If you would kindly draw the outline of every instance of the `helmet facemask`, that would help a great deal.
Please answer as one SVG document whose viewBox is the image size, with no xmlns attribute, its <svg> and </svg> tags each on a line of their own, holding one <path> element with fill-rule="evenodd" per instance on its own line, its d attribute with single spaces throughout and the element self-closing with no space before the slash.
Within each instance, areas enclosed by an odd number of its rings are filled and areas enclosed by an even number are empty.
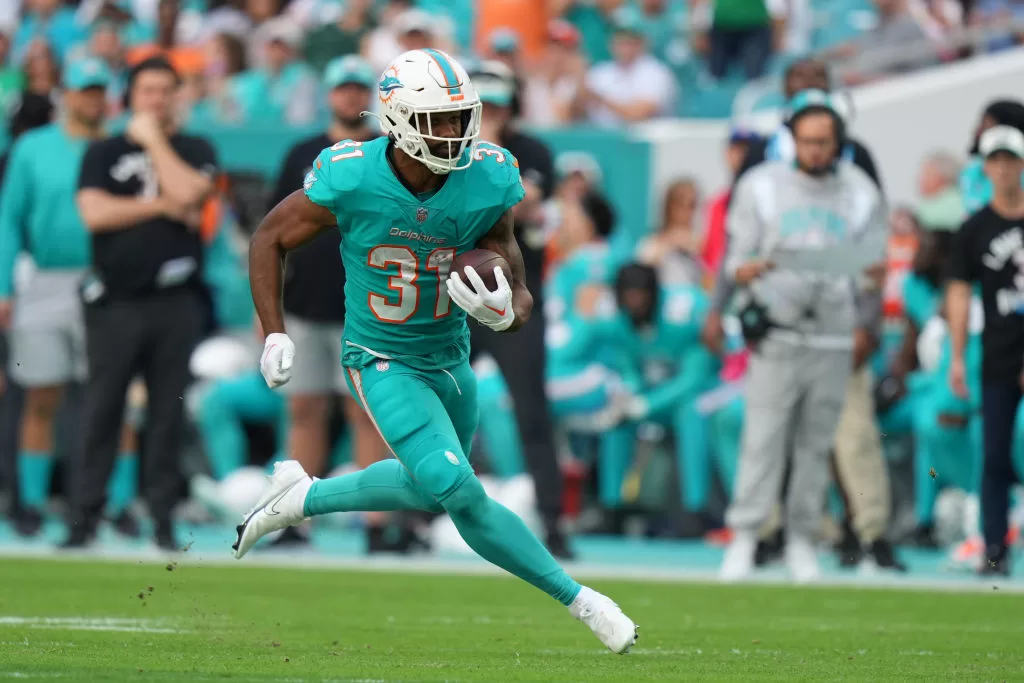
<svg viewBox="0 0 1024 683">
<path fill-rule="evenodd" d="M 481 104 L 476 102 L 469 105 L 453 105 L 420 110 L 398 102 L 394 108 L 394 116 L 389 112 L 384 112 L 382 118 L 397 147 L 410 156 L 422 163 L 435 174 L 443 174 L 467 168 L 472 162 L 472 153 L 480 132 Z M 459 135 L 451 137 L 435 134 L 432 116 L 458 112 L 461 120 L 461 130 Z"/>
</svg>

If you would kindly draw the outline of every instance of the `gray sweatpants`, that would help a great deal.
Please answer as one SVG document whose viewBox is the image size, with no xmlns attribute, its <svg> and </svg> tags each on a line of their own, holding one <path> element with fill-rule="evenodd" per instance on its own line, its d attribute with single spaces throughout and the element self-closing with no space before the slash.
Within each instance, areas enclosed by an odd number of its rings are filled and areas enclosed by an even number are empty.
<svg viewBox="0 0 1024 683">
<path fill-rule="evenodd" d="M 781 493 L 787 455 L 791 453 L 793 458 L 785 514 L 785 528 L 813 538 L 820 530 L 825 496 L 830 477 L 830 455 L 844 401 L 851 364 L 851 351 L 820 350 L 770 339 L 762 342 L 757 352 L 751 355 L 747 375 L 745 397 L 746 408 L 739 465 L 732 500 L 725 520 L 733 530 L 756 532 L 768 519 Z"/>
</svg>

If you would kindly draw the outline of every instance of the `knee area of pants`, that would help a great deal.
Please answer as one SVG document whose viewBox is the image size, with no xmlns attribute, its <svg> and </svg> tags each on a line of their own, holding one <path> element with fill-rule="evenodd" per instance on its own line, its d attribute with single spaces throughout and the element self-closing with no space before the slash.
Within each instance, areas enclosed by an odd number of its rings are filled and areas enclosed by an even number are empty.
<svg viewBox="0 0 1024 683">
<path fill-rule="evenodd" d="M 466 457 L 458 446 L 441 436 L 433 436 L 414 447 L 404 451 L 405 455 L 414 454 L 405 464 L 417 485 L 436 499 L 444 498 L 457 488 L 460 483 L 474 473 Z M 399 449 L 399 459 L 402 459 L 403 449 Z M 421 457 L 417 453 L 427 453 Z"/>
<path fill-rule="evenodd" d="M 474 473 L 459 482 L 441 501 L 441 504 L 448 513 L 455 515 L 461 515 L 472 514 L 480 509 L 489 499 L 479 479 Z"/>
</svg>

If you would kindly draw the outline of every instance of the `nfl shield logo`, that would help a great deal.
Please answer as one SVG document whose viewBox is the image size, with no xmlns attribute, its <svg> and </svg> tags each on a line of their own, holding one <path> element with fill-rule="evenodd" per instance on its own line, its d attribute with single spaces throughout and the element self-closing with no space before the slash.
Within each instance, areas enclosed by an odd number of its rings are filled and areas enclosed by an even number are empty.
<svg viewBox="0 0 1024 683">
<path fill-rule="evenodd" d="M 389 368 L 389 362 L 386 360 L 378 360 L 376 363 L 376 368 L 378 372 L 386 372 Z"/>
<path fill-rule="evenodd" d="M 423 207 L 419 207 L 416 212 L 416 218 L 417 222 L 422 223 L 427 219 L 428 213 L 427 209 Z"/>
</svg>

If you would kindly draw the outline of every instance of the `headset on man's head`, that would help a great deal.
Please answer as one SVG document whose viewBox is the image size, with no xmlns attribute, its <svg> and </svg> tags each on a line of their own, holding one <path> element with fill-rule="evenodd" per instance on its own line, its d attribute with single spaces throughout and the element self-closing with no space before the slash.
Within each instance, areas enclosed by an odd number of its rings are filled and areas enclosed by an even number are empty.
<svg viewBox="0 0 1024 683">
<path fill-rule="evenodd" d="M 830 94 L 820 90 L 813 89 L 799 92 L 788 102 L 789 115 L 785 125 L 792 131 L 797 121 L 803 116 L 814 113 L 827 113 L 834 119 L 837 145 L 833 168 L 848 154 L 847 122 L 835 105 L 833 98 Z"/>
</svg>

